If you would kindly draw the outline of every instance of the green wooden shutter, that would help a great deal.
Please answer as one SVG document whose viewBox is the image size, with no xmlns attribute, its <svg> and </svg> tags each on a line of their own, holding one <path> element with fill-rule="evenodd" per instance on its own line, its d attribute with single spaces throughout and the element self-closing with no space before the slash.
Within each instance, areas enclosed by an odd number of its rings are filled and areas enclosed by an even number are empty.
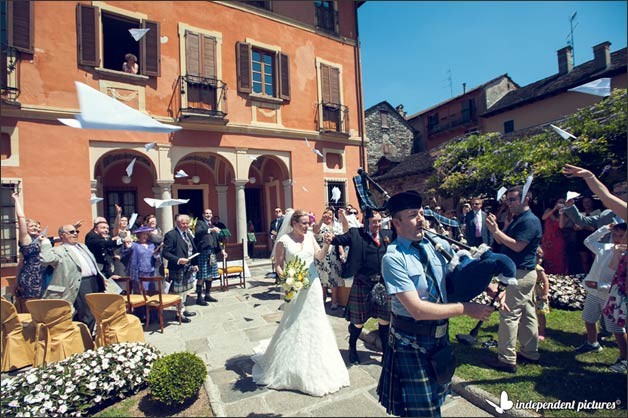
<svg viewBox="0 0 628 418">
<path fill-rule="evenodd" d="M 81 4 L 77 4 L 77 42 L 78 64 L 88 66 L 100 66 L 99 40 L 99 9 L 93 6 Z"/>
<path fill-rule="evenodd" d="M 30 1 L 6 1 L 7 37 L 8 45 L 20 51 L 28 53 L 34 53 L 33 30 L 34 26 L 33 13 L 34 4 Z"/>
<path fill-rule="evenodd" d="M 236 54 L 237 76 L 238 80 L 237 85 L 238 92 L 243 93 L 252 93 L 251 61 L 251 45 L 247 43 L 237 42 L 236 45 Z"/>
<path fill-rule="evenodd" d="M 142 22 L 142 28 L 150 29 L 140 41 L 140 49 L 141 61 L 139 62 L 141 73 L 148 76 L 160 77 L 160 27 L 159 22 L 146 20 Z"/>
<path fill-rule="evenodd" d="M 289 59 L 286 54 L 280 53 L 279 56 L 279 97 L 285 100 L 290 100 L 290 87 L 289 64 Z"/>
</svg>

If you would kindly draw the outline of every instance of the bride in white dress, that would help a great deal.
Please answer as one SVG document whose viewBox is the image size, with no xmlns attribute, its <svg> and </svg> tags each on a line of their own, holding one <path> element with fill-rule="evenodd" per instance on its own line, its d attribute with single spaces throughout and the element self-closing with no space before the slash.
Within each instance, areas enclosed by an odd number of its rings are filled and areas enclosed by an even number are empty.
<svg viewBox="0 0 628 418">
<path fill-rule="evenodd" d="M 284 263 L 298 256 L 309 266 L 310 286 L 299 291 L 290 302 L 285 303 L 282 319 L 270 342 L 264 341 L 256 349 L 252 358 L 255 363 L 252 372 L 253 380 L 259 385 L 265 385 L 269 388 L 295 390 L 314 396 L 320 397 L 350 385 L 348 371 L 338 349 L 335 335 L 325 312 L 321 284 L 314 263 L 314 257 L 322 259 L 327 251 L 328 243 L 321 250 L 312 233 L 308 232 L 309 218 L 306 212 L 298 210 L 294 214 L 287 212 L 274 249 L 277 275 L 281 274 Z"/>
</svg>

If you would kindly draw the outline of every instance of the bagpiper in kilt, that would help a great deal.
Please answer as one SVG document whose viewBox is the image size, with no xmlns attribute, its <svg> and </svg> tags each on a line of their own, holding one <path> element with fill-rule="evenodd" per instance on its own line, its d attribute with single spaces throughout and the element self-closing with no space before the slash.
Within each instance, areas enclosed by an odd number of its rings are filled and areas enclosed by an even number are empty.
<svg viewBox="0 0 628 418">
<path fill-rule="evenodd" d="M 384 352 L 383 365 L 377 390 L 380 402 L 387 412 L 399 416 L 441 416 L 440 409 L 449 391 L 452 377 L 455 370 L 455 363 L 448 336 L 448 318 L 464 314 L 483 320 L 487 319 L 493 311 L 492 306 L 472 303 L 447 303 L 445 279 L 448 261 L 424 236 L 425 219 L 421 205 L 422 199 L 417 192 L 409 191 L 394 195 L 387 203 L 396 238 L 389 246 L 382 262 L 382 272 L 391 301 L 392 318 L 388 340 L 389 347 Z M 435 240 L 442 251 L 452 253 L 449 244 L 443 240 Z"/>
</svg>

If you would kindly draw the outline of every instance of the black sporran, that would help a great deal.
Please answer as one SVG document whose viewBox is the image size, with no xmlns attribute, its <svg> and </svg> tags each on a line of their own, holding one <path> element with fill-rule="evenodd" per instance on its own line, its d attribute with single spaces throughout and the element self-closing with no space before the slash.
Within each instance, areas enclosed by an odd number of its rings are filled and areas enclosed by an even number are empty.
<svg viewBox="0 0 628 418">
<path fill-rule="evenodd" d="M 370 293 L 370 296 L 374 303 L 380 306 L 384 306 L 387 302 L 387 294 L 385 286 L 381 282 L 377 282 L 373 287 Z"/>
<path fill-rule="evenodd" d="M 446 345 L 429 354 L 430 363 L 437 382 L 439 385 L 443 386 L 449 383 L 455 371 L 456 366 L 455 357 L 453 351 L 453 347 L 450 345 Z"/>
</svg>

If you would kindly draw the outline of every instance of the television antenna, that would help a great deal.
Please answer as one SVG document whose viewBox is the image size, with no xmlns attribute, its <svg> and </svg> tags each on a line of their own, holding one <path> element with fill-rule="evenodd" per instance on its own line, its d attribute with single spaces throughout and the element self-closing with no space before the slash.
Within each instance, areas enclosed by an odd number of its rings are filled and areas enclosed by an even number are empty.
<svg viewBox="0 0 628 418">
<path fill-rule="evenodd" d="M 575 59 L 575 52 L 574 33 L 574 29 L 578 26 L 578 21 L 574 26 L 574 21 L 576 17 L 577 13 L 575 11 L 569 19 L 570 25 L 570 32 L 568 36 L 567 37 L 567 43 L 572 49 L 572 55 L 573 61 L 574 67 L 576 62 Z"/>
</svg>

